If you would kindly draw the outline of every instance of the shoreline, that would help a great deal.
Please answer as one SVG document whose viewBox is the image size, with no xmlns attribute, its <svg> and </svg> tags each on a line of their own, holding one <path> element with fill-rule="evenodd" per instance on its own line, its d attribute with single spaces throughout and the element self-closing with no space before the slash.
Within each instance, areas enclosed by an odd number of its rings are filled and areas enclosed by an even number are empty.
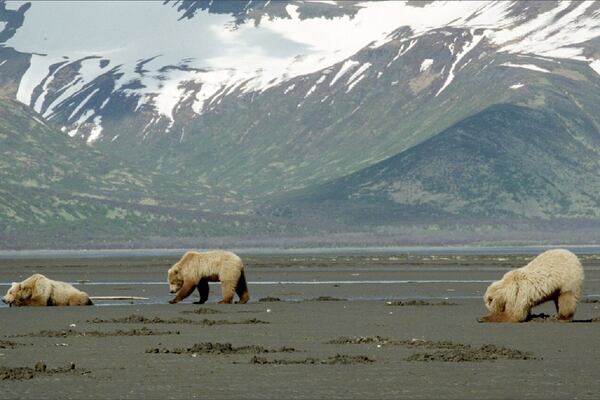
<svg viewBox="0 0 600 400">
<path fill-rule="evenodd" d="M 352 246 L 344 247 L 276 248 L 263 247 L 231 248 L 228 249 L 243 256 L 264 255 L 283 256 L 322 255 L 326 256 L 341 255 L 381 255 L 404 254 L 427 255 L 497 255 L 536 254 L 551 248 L 565 248 L 580 254 L 593 254 L 600 253 L 600 245 L 596 244 L 558 245 L 520 245 L 476 246 L 472 245 L 456 246 L 376 246 L 356 247 Z M 124 257 L 164 257 L 179 256 L 189 250 L 181 248 L 139 248 L 137 249 L 40 249 L 18 250 L 0 250 L 0 259 L 33 259 L 56 258 L 101 258 Z M 201 249 L 198 251 L 205 251 L 208 249 Z"/>
</svg>

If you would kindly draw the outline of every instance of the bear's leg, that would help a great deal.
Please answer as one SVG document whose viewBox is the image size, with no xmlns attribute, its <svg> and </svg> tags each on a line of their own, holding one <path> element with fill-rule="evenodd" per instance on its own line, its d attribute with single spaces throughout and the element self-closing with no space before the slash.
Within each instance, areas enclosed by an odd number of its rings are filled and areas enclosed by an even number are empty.
<svg viewBox="0 0 600 400">
<path fill-rule="evenodd" d="M 168 302 L 171 304 L 174 304 L 179 302 L 186 298 L 193 292 L 197 285 L 192 282 L 185 282 L 185 280 L 183 285 L 179 290 L 176 295 L 175 298 Z"/>
<path fill-rule="evenodd" d="M 558 300 L 558 320 L 563 321 L 572 321 L 574 315 L 576 310 L 577 304 L 577 296 L 572 292 L 564 292 L 559 295 Z"/>
<path fill-rule="evenodd" d="M 200 297 L 199 301 L 193 303 L 196 304 L 203 304 L 207 301 L 209 293 L 209 285 L 208 280 L 204 279 L 201 279 L 197 286 L 197 288 L 199 292 Z"/>
<path fill-rule="evenodd" d="M 221 282 L 221 287 L 223 299 L 218 303 L 220 304 L 231 304 L 233 301 L 235 290 L 234 282 L 226 281 L 225 282 Z"/>
<path fill-rule="evenodd" d="M 236 286 L 235 290 L 239 298 L 239 304 L 245 304 L 248 302 L 249 298 L 249 293 L 246 280 L 244 272 L 242 270 L 242 272 Z"/>
</svg>

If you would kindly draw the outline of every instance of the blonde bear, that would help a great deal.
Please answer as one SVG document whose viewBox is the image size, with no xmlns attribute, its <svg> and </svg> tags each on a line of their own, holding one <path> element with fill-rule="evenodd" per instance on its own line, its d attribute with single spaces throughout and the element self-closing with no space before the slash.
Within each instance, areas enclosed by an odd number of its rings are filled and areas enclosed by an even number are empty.
<svg viewBox="0 0 600 400">
<path fill-rule="evenodd" d="M 521 322 L 526 320 L 532 307 L 550 300 L 554 301 L 557 312 L 557 316 L 560 321 L 572 321 L 581 293 L 584 276 L 583 268 L 576 255 L 567 250 L 561 249 L 547 250 L 535 258 L 526 266 L 507 272 L 502 279 L 491 284 L 486 291 L 484 298 L 485 304 L 490 314 L 481 318 L 479 322 Z"/>
<path fill-rule="evenodd" d="M 75 288 L 70 284 L 49 279 L 43 275 L 39 274 L 35 274 L 19 283 L 13 283 L 11 287 L 3 298 L 3 302 L 11 306 L 73 306 L 92 305 L 92 302 L 87 294 Z"/>
<path fill-rule="evenodd" d="M 222 300 L 218 303 L 232 303 L 235 293 L 239 298 L 239 303 L 243 304 L 248 302 L 249 296 L 242 260 L 236 254 L 226 251 L 214 250 L 216 251 L 200 252 L 189 251 L 175 264 L 168 271 L 168 278 L 170 293 L 177 295 L 169 302 L 175 304 L 186 298 L 197 288 L 200 295 L 200 300 L 194 304 L 204 304 L 208 298 L 209 290 L 209 282 L 221 281 Z"/>
</svg>

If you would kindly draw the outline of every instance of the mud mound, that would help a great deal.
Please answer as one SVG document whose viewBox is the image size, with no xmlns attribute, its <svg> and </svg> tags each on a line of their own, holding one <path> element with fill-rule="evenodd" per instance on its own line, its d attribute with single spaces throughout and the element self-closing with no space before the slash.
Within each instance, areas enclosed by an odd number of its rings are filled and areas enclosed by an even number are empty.
<svg viewBox="0 0 600 400">
<path fill-rule="evenodd" d="M 325 343 L 330 344 L 376 344 L 380 346 L 388 345 L 397 346 L 413 349 L 430 349 L 436 351 L 428 352 L 416 353 L 406 358 L 406 361 L 437 361 L 456 362 L 479 361 L 487 361 L 500 359 L 521 360 L 528 360 L 535 359 L 532 353 L 497 346 L 489 344 L 477 347 L 467 344 L 458 343 L 450 341 L 432 341 L 419 339 L 401 340 L 396 340 L 379 336 L 364 336 L 360 337 L 339 337 Z"/>
<path fill-rule="evenodd" d="M 581 300 L 581 303 L 588 303 L 593 304 L 600 303 L 600 299 L 596 298 L 586 298 Z"/>
<path fill-rule="evenodd" d="M 239 354 L 253 354 L 266 353 L 289 352 L 295 352 L 295 348 L 282 347 L 278 349 L 270 349 L 257 345 L 252 345 L 235 347 L 230 343 L 224 343 L 206 342 L 196 344 L 188 348 L 175 348 L 170 350 L 165 348 L 151 348 L 146 350 L 146 353 L 181 354 L 216 354 L 220 355 Z"/>
<path fill-rule="evenodd" d="M 270 297 L 264 297 L 259 299 L 258 302 L 281 302 L 282 300 L 280 298 L 276 297 L 272 297 L 268 296 Z"/>
<path fill-rule="evenodd" d="M 449 341 L 431 341 L 419 339 L 397 340 L 379 336 L 370 336 L 348 337 L 341 336 L 325 343 L 330 344 L 369 344 L 386 345 L 401 346 L 411 348 L 417 347 L 430 348 L 454 348 L 458 346 L 465 346 Z"/>
<path fill-rule="evenodd" d="M 27 345 L 27 344 L 15 342 L 7 340 L 0 340 L 0 349 L 14 349 L 14 348 L 19 346 L 23 346 Z"/>
<path fill-rule="evenodd" d="M 325 343 L 330 344 L 387 344 L 391 343 L 391 339 L 386 338 L 379 336 L 370 336 L 352 337 L 348 337 L 342 336 L 331 340 Z"/>
<path fill-rule="evenodd" d="M 194 310 L 189 310 L 183 311 L 180 313 L 185 314 L 220 314 L 223 312 L 209 308 L 201 308 Z"/>
<path fill-rule="evenodd" d="M 254 356 L 250 361 L 250 364 L 266 365 L 333 365 L 339 364 L 348 365 L 367 364 L 375 362 L 375 360 L 363 355 L 355 356 L 349 355 L 337 354 L 326 359 L 308 358 L 298 360 L 290 359 L 278 359 L 270 360 L 265 357 Z"/>
<path fill-rule="evenodd" d="M 69 366 L 49 369 L 46 364 L 42 362 L 37 362 L 33 368 L 29 367 L 0 367 L 0 380 L 28 380 L 38 376 L 61 374 L 86 375 L 92 372 L 76 368 L 75 364 L 71 363 Z"/>
<path fill-rule="evenodd" d="M 457 303 L 450 302 L 445 300 L 438 302 L 431 302 L 423 300 L 408 300 L 404 301 L 390 301 L 385 304 L 392 306 L 448 306 L 457 305 Z"/>
<path fill-rule="evenodd" d="M 72 329 L 56 331 L 50 330 L 42 330 L 41 332 L 18 335 L 14 337 L 64 337 L 62 338 L 71 337 L 101 337 L 124 336 L 147 336 L 179 334 L 181 333 L 178 331 L 154 331 L 144 327 L 138 329 L 110 331 L 106 332 L 100 331 L 87 331 L 83 332 L 74 330 Z"/>
<path fill-rule="evenodd" d="M 556 322 L 558 321 L 556 317 L 543 313 L 539 313 L 541 314 L 533 314 L 528 316 L 526 320 L 526 322 Z"/>
<path fill-rule="evenodd" d="M 159 317 L 154 317 L 150 318 L 134 314 L 127 317 L 104 319 L 96 318 L 85 322 L 94 323 L 130 323 L 153 324 L 187 324 L 207 326 L 220 325 L 245 324 L 268 324 L 268 322 L 259 320 L 255 318 L 241 321 L 215 320 L 204 319 L 202 320 L 193 320 L 182 318 L 163 319 Z"/>
<path fill-rule="evenodd" d="M 308 300 L 309 301 L 345 301 L 348 299 L 339 298 L 328 296 L 322 296 Z"/>
<path fill-rule="evenodd" d="M 555 315 L 550 315 L 543 313 L 538 314 L 533 314 L 529 316 L 526 320 L 526 322 L 544 323 L 569 323 L 567 322 L 558 320 Z M 589 319 L 574 319 L 571 323 L 596 323 L 600 322 L 600 317 L 597 317 Z"/>
<path fill-rule="evenodd" d="M 421 361 L 428 362 L 432 361 L 453 362 L 466 362 L 491 361 L 500 359 L 515 360 L 529 360 L 536 359 L 532 353 L 500 347 L 493 345 L 485 345 L 478 348 L 467 345 L 459 345 L 455 348 L 451 348 L 432 352 L 417 353 L 406 358 L 406 361 Z"/>
</svg>

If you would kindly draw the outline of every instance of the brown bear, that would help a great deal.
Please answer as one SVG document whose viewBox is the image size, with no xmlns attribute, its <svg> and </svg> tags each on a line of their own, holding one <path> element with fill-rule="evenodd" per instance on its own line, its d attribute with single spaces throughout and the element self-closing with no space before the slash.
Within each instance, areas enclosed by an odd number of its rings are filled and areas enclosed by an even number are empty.
<svg viewBox="0 0 600 400">
<path fill-rule="evenodd" d="M 209 282 L 221 281 L 222 299 L 219 303 L 232 303 L 235 293 L 239 298 L 239 303 L 244 304 L 248 302 L 249 296 L 242 260 L 236 254 L 227 251 L 215 250 L 216 251 L 201 252 L 189 251 L 175 264 L 168 271 L 168 278 L 170 293 L 176 293 L 175 297 L 169 303 L 174 304 L 186 299 L 197 287 L 201 298 L 196 304 L 204 304 L 208 298 L 209 290 Z"/>
<path fill-rule="evenodd" d="M 479 319 L 480 322 L 521 322 L 526 320 L 532 307 L 550 300 L 554 300 L 559 321 L 571 321 L 574 315 L 581 292 L 584 276 L 583 268 L 576 255 L 567 250 L 555 249 L 542 253 L 525 266 L 508 272 L 504 275 L 502 279 L 491 284 L 485 293 L 484 300 L 490 314 Z"/>
<path fill-rule="evenodd" d="M 11 306 L 71 306 L 92 305 L 92 302 L 87 294 L 75 288 L 70 284 L 49 279 L 43 275 L 39 274 L 34 274 L 20 283 L 13 283 L 11 287 L 3 298 L 3 302 Z"/>
</svg>

